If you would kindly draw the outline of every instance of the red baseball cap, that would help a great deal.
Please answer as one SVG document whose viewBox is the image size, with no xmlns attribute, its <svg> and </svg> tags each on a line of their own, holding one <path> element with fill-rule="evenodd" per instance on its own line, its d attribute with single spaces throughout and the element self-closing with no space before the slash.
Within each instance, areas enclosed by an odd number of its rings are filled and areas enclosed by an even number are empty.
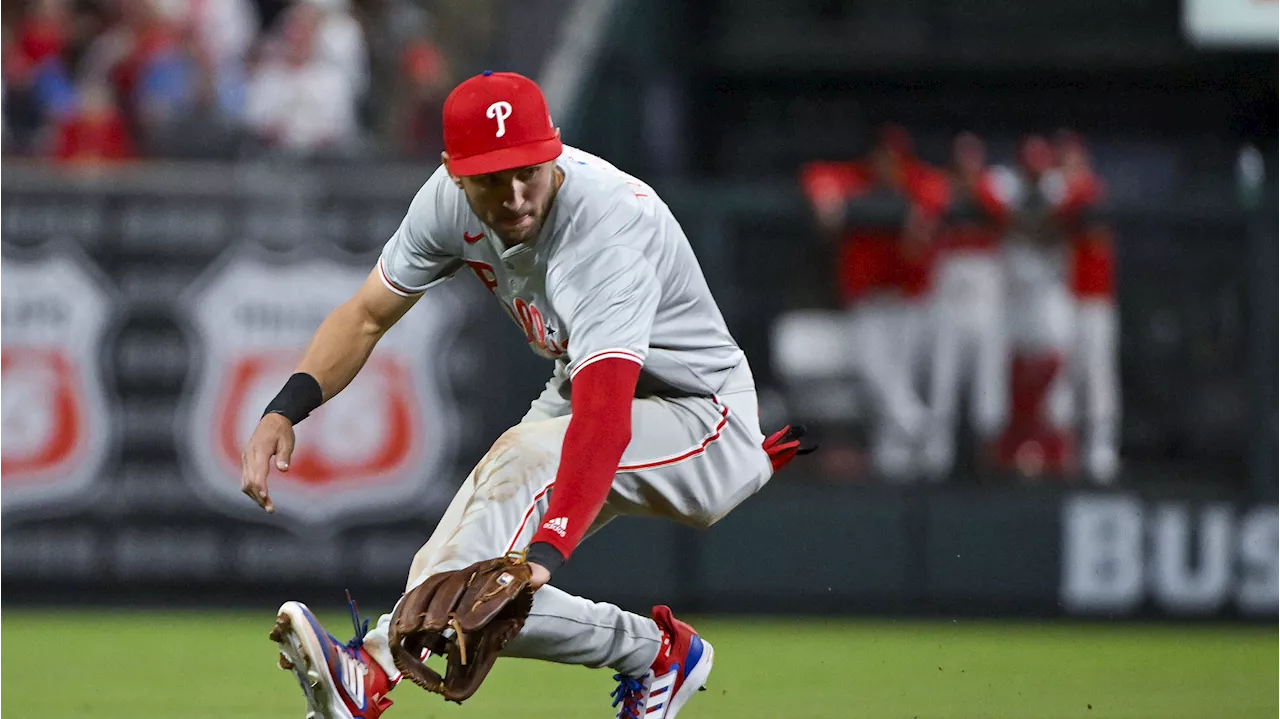
<svg viewBox="0 0 1280 719">
<path fill-rule="evenodd" d="M 486 72 L 461 82 L 447 97 L 443 109 L 443 129 L 445 149 L 449 156 L 450 171 L 457 176 L 479 175 L 542 163 L 559 158 L 563 148 L 540 88 L 531 79 L 515 73 Z"/>
</svg>

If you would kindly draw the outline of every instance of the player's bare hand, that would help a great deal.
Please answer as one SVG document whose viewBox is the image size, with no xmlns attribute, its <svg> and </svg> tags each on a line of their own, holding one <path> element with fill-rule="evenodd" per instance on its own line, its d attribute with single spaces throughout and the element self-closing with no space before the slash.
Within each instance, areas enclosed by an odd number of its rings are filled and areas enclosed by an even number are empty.
<svg viewBox="0 0 1280 719">
<path fill-rule="evenodd" d="M 529 565 L 531 572 L 530 587 L 534 592 L 548 583 L 551 577 L 550 571 L 543 566 L 534 562 L 530 562 Z"/>
<path fill-rule="evenodd" d="M 268 493 L 268 476 L 273 458 L 276 469 L 282 472 L 288 471 L 290 459 L 295 445 L 295 434 L 291 422 L 280 414 L 273 413 L 263 416 L 249 440 L 245 450 L 242 454 L 242 471 L 241 490 L 269 513 L 274 513 L 274 506 Z"/>
</svg>

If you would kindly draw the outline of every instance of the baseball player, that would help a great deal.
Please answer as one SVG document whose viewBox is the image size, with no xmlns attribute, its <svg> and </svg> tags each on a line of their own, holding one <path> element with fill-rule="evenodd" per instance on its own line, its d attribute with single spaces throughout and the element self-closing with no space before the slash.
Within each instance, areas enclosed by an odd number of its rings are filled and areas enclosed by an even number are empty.
<svg viewBox="0 0 1280 719">
<path fill-rule="evenodd" d="M 728 331 L 685 235 L 668 208 L 650 187 L 591 154 L 563 145 L 539 88 L 523 75 L 487 72 L 464 81 L 448 97 L 443 109 L 444 163 L 421 188 L 362 288 L 320 325 L 295 373 L 268 408 L 244 451 L 242 489 L 264 509 L 274 511 L 267 485 L 270 464 L 286 472 L 295 441 L 292 426 L 351 381 L 383 334 L 428 290 L 460 272 L 472 273 L 502 305 L 536 353 L 555 362 L 554 374 L 519 424 L 502 435 L 463 482 L 432 536 L 413 559 L 406 588 L 411 591 L 431 577 L 511 552 L 525 553 L 535 595 L 523 629 L 501 650 L 503 655 L 614 669 L 616 717 L 673 718 L 708 678 L 714 658 L 713 646 L 661 605 L 648 618 L 563 592 L 547 583 L 582 539 L 617 515 L 659 516 L 702 528 L 711 525 L 764 485 L 800 448 L 794 429 L 765 439 L 758 425 L 756 392 L 748 362 Z M 283 667 L 294 670 L 315 717 L 375 719 L 391 704 L 386 695 L 401 677 L 388 642 L 392 613 L 345 645 L 326 632 L 305 605 L 291 601 L 281 607 L 275 632 Z"/>
<path fill-rule="evenodd" d="M 1115 479 L 1120 467 L 1118 440 L 1120 413 L 1117 358 L 1118 313 L 1115 290 L 1115 259 L 1112 232 L 1100 216 L 1103 197 L 1102 181 L 1093 171 L 1087 149 L 1082 138 L 1071 132 L 1061 132 L 1055 139 L 1059 168 L 1065 187 L 1065 194 L 1057 215 L 1070 237 L 1070 283 L 1076 304 L 1071 366 L 1073 382 L 1080 396 L 1083 422 L 1081 460 L 1082 467 L 1091 479 L 1101 484 L 1111 484 Z"/>
<path fill-rule="evenodd" d="M 996 447 L 997 461 L 1026 475 L 1061 474 L 1075 461 L 1072 429 L 1073 399 L 1065 367 L 1072 341 L 1074 308 L 1067 280 L 1067 240 L 1060 221 L 1066 190 L 1061 173 L 1056 170 L 1052 146 L 1043 136 L 1031 135 L 1024 139 L 1019 151 L 1019 170 L 1015 173 L 1000 173 L 1012 189 L 1009 204 L 1015 215 L 1005 242 L 1006 280 L 1012 357 L 1009 421 Z"/>
<path fill-rule="evenodd" d="M 842 301 L 847 308 L 851 363 L 865 382 L 875 415 L 872 452 L 877 471 L 886 478 L 904 482 L 914 475 L 916 446 L 929 416 L 915 386 L 915 371 L 920 365 L 927 311 L 925 301 L 931 276 L 931 234 L 945 199 L 945 184 L 940 176 L 916 157 L 907 131 L 891 123 L 879 129 L 876 143 L 865 162 L 809 162 L 801 171 L 801 182 L 821 227 L 839 242 L 837 280 Z M 880 215 L 877 222 L 849 223 L 850 208 L 860 203 L 867 212 Z"/>
<path fill-rule="evenodd" d="M 951 200 L 947 215 L 947 226 L 940 234 L 932 307 L 933 348 L 929 398 L 933 418 L 921 456 L 926 473 L 937 479 L 950 472 L 955 458 L 955 441 L 961 388 L 968 385 L 972 427 L 984 450 L 991 446 L 1003 427 L 1008 409 L 1008 345 L 1004 300 L 1004 270 L 1000 239 L 1009 220 L 1008 189 L 986 165 L 984 142 L 971 133 L 962 133 L 954 142 L 951 183 Z"/>
</svg>

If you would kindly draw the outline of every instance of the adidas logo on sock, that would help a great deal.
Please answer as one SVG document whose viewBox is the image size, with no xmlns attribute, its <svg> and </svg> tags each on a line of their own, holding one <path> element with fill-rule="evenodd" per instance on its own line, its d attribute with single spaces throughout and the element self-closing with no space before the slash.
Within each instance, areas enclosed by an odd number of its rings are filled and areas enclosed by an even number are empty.
<svg viewBox="0 0 1280 719">
<path fill-rule="evenodd" d="M 551 530 L 563 538 L 566 536 L 567 526 L 567 517 L 558 517 L 549 520 L 541 526 L 545 529 Z"/>
</svg>

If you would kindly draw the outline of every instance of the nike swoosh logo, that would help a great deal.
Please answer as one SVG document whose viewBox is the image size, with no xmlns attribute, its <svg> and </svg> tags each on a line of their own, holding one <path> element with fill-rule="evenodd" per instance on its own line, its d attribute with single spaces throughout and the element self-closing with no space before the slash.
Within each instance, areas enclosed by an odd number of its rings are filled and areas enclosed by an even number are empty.
<svg viewBox="0 0 1280 719">
<path fill-rule="evenodd" d="M 464 240 L 469 244 L 475 243 L 484 237 L 486 235 L 483 233 L 479 233 L 474 236 L 464 231 Z"/>
</svg>

